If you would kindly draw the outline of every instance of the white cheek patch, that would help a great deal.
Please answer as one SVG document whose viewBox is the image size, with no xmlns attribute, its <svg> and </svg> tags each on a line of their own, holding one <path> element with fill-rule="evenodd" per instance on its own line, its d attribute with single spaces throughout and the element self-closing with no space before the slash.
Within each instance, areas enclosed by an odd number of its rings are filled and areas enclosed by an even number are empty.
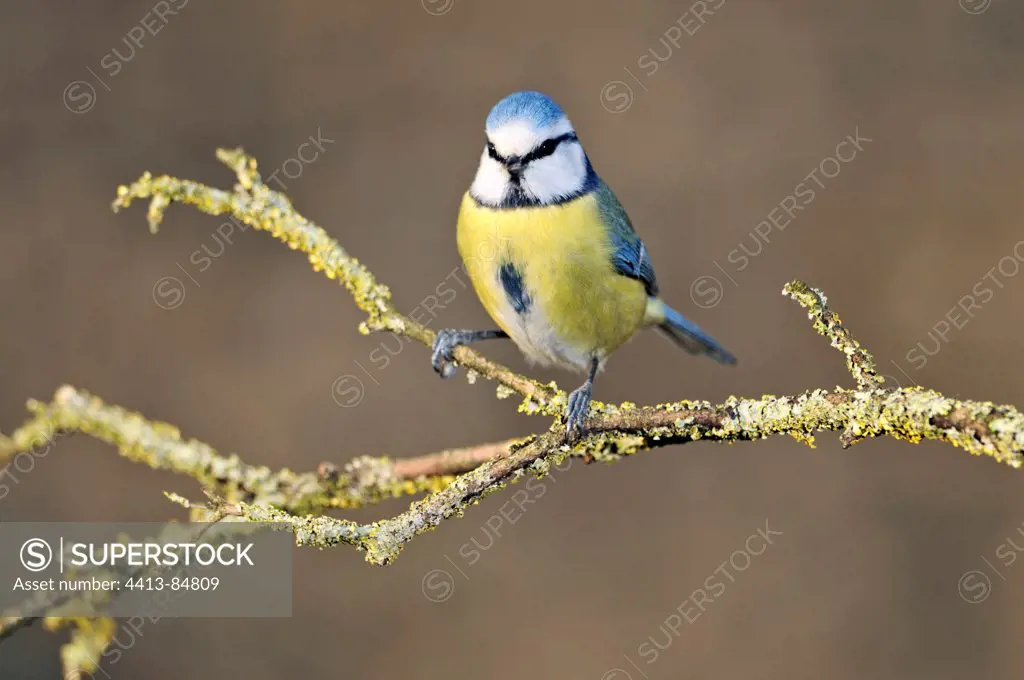
<svg viewBox="0 0 1024 680">
<path fill-rule="evenodd" d="M 482 156 L 475 178 L 471 186 L 471 191 L 474 196 L 487 203 L 494 205 L 501 203 L 509 184 L 508 174 L 502 165 L 490 157 L 485 150 Z"/>
<path fill-rule="evenodd" d="M 583 187 L 587 179 L 585 155 L 579 142 L 563 142 L 552 155 L 536 160 L 527 167 L 523 175 L 522 184 L 527 193 L 543 203 L 555 202 L 579 192 Z"/>
</svg>

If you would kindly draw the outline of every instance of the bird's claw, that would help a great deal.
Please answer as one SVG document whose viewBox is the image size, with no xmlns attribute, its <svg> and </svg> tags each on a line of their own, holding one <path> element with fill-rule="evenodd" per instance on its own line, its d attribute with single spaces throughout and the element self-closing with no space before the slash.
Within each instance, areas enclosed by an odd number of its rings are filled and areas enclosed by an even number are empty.
<svg viewBox="0 0 1024 680">
<path fill-rule="evenodd" d="M 564 418 L 566 425 L 566 437 L 568 441 L 582 436 L 584 429 L 584 422 L 588 415 L 592 397 L 592 386 L 588 383 L 576 389 L 569 395 L 566 412 Z"/>
<path fill-rule="evenodd" d="M 453 354 L 454 348 L 465 342 L 459 331 L 451 329 L 443 329 L 438 331 L 433 343 L 431 361 L 434 369 L 442 379 L 447 379 L 453 376 L 456 371 Z"/>
</svg>

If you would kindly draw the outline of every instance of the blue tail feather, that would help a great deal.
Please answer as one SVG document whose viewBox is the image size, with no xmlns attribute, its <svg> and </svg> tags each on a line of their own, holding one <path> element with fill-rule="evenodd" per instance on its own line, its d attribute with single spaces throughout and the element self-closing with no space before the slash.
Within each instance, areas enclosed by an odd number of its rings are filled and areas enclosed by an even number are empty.
<svg viewBox="0 0 1024 680">
<path fill-rule="evenodd" d="M 659 329 L 668 337 L 685 350 L 693 354 L 706 354 L 720 363 L 729 364 L 736 364 L 736 358 L 696 324 L 689 320 L 667 305 L 663 305 L 664 321 L 659 325 Z"/>
</svg>

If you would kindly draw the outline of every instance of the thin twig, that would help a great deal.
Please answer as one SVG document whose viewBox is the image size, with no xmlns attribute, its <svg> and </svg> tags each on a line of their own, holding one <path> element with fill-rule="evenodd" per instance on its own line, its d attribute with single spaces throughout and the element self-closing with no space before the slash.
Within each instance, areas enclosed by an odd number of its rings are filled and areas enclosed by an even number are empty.
<svg viewBox="0 0 1024 680">
<path fill-rule="evenodd" d="M 845 354 L 848 368 L 860 389 L 870 389 L 884 385 L 884 379 L 878 375 L 873 357 L 866 351 L 862 349 L 860 345 L 843 326 L 839 316 L 829 309 L 825 295 L 819 290 L 811 287 L 800 281 L 793 281 L 784 287 L 783 294 L 798 302 L 808 311 L 808 317 L 814 321 L 814 328 L 821 334 L 830 339 L 832 346 Z"/>
</svg>

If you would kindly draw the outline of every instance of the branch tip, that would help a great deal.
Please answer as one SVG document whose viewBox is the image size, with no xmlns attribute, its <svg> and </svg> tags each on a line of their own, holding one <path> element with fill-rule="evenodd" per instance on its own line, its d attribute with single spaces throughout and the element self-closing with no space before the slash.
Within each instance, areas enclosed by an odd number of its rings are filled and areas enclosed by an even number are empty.
<svg viewBox="0 0 1024 680">
<path fill-rule="evenodd" d="M 814 322 L 814 328 L 822 335 L 828 338 L 832 346 L 842 352 L 846 357 L 847 368 L 854 378 L 858 387 L 862 389 L 877 389 L 882 387 L 885 379 L 878 375 L 873 357 L 860 344 L 843 325 L 840 317 L 828 307 L 826 296 L 819 290 L 799 280 L 795 280 L 783 286 L 783 294 L 797 302 L 808 311 L 808 315 Z"/>
</svg>

